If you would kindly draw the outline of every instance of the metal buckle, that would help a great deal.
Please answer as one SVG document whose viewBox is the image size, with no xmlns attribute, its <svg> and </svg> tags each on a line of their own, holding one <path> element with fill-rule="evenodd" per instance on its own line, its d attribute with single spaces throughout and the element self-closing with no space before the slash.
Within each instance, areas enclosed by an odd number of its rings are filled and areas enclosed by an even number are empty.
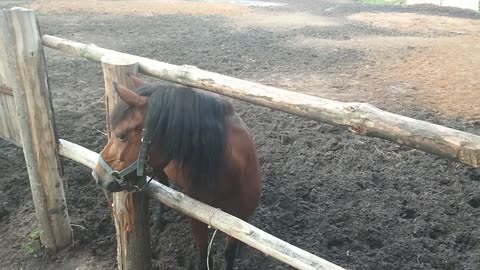
<svg viewBox="0 0 480 270">
<path fill-rule="evenodd" d="M 144 143 L 148 144 L 151 143 L 151 139 L 148 133 L 148 129 L 142 129 L 142 135 L 141 142 Z M 146 140 L 147 138 L 148 140 L 148 141 Z"/>
<path fill-rule="evenodd" d="M 120 186 L 123 186 L 125 181 L 124 182 L 124 177 L 120 172 L 116 171 L 112 171 L 111 176 L 113 176 Z"/>
</svg>

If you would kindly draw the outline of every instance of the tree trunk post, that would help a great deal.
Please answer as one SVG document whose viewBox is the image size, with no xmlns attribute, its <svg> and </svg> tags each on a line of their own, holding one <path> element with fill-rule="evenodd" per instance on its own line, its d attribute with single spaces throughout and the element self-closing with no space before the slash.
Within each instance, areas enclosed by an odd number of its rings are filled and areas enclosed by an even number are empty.
<svg viewBox="0 0 480 270">
<path fill-rule="evenodd" d="M 55 122 L 41 37 L 35 14 L 32 10 L 13 8 L 13 9 L 0 11 L 0 24 L 1 32 L 6 34 L 1 37 L 5 46 L 9 71 L 4 73 L 6 83 L 12 87 L 23 149 L 31 187 L 35 211 L 39 227 L 41 243 L 52 253 L 72 245 L 72 231 L 69 219 L 62 180 L 62 168 L 58 153 L 58 142 L 55 127 Z"/>
<path fill-rule="evenodd" d="M 132 193 L 122 192 L 117 192 L 113 194 L 113 213 L 117 235 L 117 250 L 118 268 L 121 270 L 147 270 L 151 268 L 151 254 L 150 237 L 149 214 L 149 196 L 145 191 Z M 128 77 L 127 73 L 137 74 L 138 70 L 138 65 L 136 61 L 122 59 L 117 57 L 112 57 L 105 55 L 101 60 L 104 74 L 107 117 L 107 132 L 110 138 L 110 118 L 115 106 L 120 100 L 113 87 L 113 82 L 117 82 L 134 90 L 133 81 Z"/>
</svg>

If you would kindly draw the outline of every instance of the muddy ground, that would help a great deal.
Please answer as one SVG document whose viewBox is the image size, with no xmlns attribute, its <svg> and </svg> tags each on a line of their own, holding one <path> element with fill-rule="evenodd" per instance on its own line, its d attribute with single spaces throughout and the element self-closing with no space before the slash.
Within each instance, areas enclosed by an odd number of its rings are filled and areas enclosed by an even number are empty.
<svg viewBox="0 0 480 270">
<path fill-rule="evenodd" d="M 29 6 L 38 10 L 42 32 L 156 59 L 175 64 L 186 64 L 240 78 L 338 100 L 369 102 L 385 110 L 474 133 L 480 134 L 480 41 L 480 16 L 474 12 L 428 6 L 405 7 L 360 5 L 349 1 L 276 1 L 287 6 L 261 8 L 230 4 L 166 1 L 159 0 L 140 7 L 135 1 L 80 1 L 65 3 L 50 1 L 3 1 L 0 7 Z M 463 165 L 378 139 L 355 136 L 345 130 L 236 101 L 235 107 L 254 134 L 258 147 L 264 176 L 262 202 L 250 223 L 297 246 L 348 269 L 479 269 L 480 263 L 480 173 Z M 0 269 L 116 269 L 115 232 L 103 194 L 93 183 L 88 169 L 66 159 L 64 163 L 67 202 L 75 237 L 75 246 L 53 257 L 37 246 L 36 223 L 22 151 L 0 139 Z M 99 152 L 106 140 L 101 133 L 105 126 L 102 71 L 99 64 L 63 56 L 46 48 L 48 69 L 59 136 Z M 154 269 L 190 269 L 196 255 L 186 217 L 169 209 L 165 230 L 153 231 Z M 291 269 L 283 264 L 246 246 L 237 262 L 237 269 Z M 217 237 L 213 249 L 216 269 L 222 266 L 223 237 Z"/>
</svg>

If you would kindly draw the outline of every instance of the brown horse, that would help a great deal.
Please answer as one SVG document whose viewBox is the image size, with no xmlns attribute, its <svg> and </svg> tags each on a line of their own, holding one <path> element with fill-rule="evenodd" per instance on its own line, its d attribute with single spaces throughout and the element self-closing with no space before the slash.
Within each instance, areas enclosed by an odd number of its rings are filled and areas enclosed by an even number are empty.
<svg viewBox="0 0 480 270">
<path fill-rule="evenodd" d="M 137 89 L 133 91 L 115 83 L 115 89 L 123 103 L 118 104 L 111 118 L 111 135 L 106 146 L 102 151 L 97 165 L 92 174 L 99 185 L 110 192 L 117 192 L 128 188 L 143 175 L 146 174 L 164 184 L 168 184 L 168 178 L 181 188 L 189 196 L 227 212 L 239 218 L 247 221 L 259 204 L 261 189 L 261 174 L 255 143 L 248 129 L 234 110 L 232 104 L 218 95 L 194 88 L 179 86 L 168 86 L 156 84 L 144 84 L 139 78 L 131 76 Z M 199 252 L 198 269 L 207 269 L 207 264 L 212 269 L 211 256 L 207 261 L 208 229 L 206 224 L 190 218 L 191 229 Z M 232 270 L 238 247 L 238 240 L 228 236 L 224 253 L 225 259 L 225 269 Z"/>
</svg>

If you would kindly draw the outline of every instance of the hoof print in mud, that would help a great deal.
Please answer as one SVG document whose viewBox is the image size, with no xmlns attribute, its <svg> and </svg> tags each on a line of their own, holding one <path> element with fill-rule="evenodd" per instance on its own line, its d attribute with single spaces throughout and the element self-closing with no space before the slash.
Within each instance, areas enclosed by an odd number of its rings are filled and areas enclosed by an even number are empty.
<svg viewBox="0 0 480 270">
<path fill-rule="evenodd" d="M 467 202 L 471 207 L 476 208 L 480 207 L 480 194 L 478 194 L 472 198 Z"/>
<path fill-rule="evenodd" d="M 2 205 L 0 205 L 0 221 L 2 221 L 8 214 L 8 210 Z"/>
<path fill-rule="evenodd" d="M 400 217 L 404 219 L 414 219 L 418 216 L 417 211 L 411 208 L 402 208 L 400 212 Z"/>
<path fill-rule="evenodd" d="M 383 239 L 385 239 L 385 237 L 378 230 L 374 229 L 368 229 L 366 230 L 361 230 L 358 235 L 358 240 L 362 242 L 368 246 L 368 248 L 373 249 L 378 249 L 383 247 Z"/>
<path fill-rule="evenodd" d="M 429 236 L 431 239 L 435 240 L 448 234 L 447 228 L 442 224 L 433 224 L 430 229 Z"/>
<path fill-rule="evenodd" d="M 339 235 L 334 238 L 330 239 L 327 243 L 327 247 L 330 249 L 335 248 L 339 248 L 347 245 L 351 245 L 352 241 L 348 237 L 344 237 L 344 236 Z"/>
<path fill-rule="evenodd" d="M 470 180 L 475 181 L 480 181 L 480 169 L 478 168 L 469 168 L 466 173 Z"/>
</svg>

